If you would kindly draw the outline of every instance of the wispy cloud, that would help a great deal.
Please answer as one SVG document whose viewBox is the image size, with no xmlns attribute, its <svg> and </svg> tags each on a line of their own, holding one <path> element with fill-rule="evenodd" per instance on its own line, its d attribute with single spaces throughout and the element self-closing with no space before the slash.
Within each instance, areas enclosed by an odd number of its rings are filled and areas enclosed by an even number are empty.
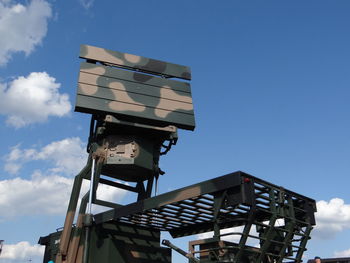
<svg viewBox="0 0 350 263">
<path fill-rule="evenodd" d="M 235 243 L 237 243 L 240 241 L 241 235 L 237 234 L 238 233 L 242 233 L 244 228 L 245 227 L 242 226 L 238 227 L 228 228 L 220 230 L 220 234 L 224 236 L 220 239 L 227 241 Z M 257 238 L 254 238 L 248 237 L 247 242 L 247 244 L 251 246 L 257 247 L 259 246 L 259 242 Z M 214 232 L 208 232 L 197 235 L 197 238 L 200 239 L 212 238 L 214 234 Z M 250 233 L 248 233 L 252 236 L 258 236 L 258 234 L 255 227 L 252 227 Z"/>
<path fill-rule="evenodd" d="M 36 171 L 29 180 L 18 177 L 13 179 L 0 181 L 0 211 L 6 211 L 6 213 L 0 213 L 0 220 L 10 220 L 11 218 L 32 215 L 64 215 L 66 211 L 73 183 L 73 179 L 55 175 L 43 175 L 40 171 Z M 127 191 L 119 189 L 106 185 L 99 185 L 97 192 L 97 196 L 99 199 L 119 203 L 127 193 Z M 81 198 L 89 189 L 89 181 L 84 181 L 80 195 Z"/>
<path fill-rule="evenodd" d="M 0 181 L 0 207 L 1 211 L 5 211 L 7 212 L 0 215 L 0 219 L 4 220 L 12 218 L 16 216 L 53 214 L 59 214 L 64 215 L 65 210 L 67 207 L 69 197 L 73 181 L 73 179 L 55 175 L 49 176 L 44 176 L 39 172 L 35 172 L 30 180 L 24 179 L 18 177 L 13 179 Z"/>
<path fill-rule="evenodd" d="M 12 174 L 18 174 L 23 165 L 26 163 L 34 161 L 47 161 L 55 166 L 50 169 L 50 172 L 59 173 L 70 176 L 78 173 L 83 167 L 87 160 L 87 154 L 85 148 L 85 144 L 77 137 L 70 138 L 66 138 L 62 140 L 53 142 L 41 148 L 32 148 L 22 149 L 19 144 L 12 147 L 10 152 L 5 157 L 5 170 Z"/>
<path fill-rule="evenodd" d="M 93 5 L 94 4 L 94 0 L 79 0 L 79 2 L 86 10 L 90 9 Z"/>
</svg>

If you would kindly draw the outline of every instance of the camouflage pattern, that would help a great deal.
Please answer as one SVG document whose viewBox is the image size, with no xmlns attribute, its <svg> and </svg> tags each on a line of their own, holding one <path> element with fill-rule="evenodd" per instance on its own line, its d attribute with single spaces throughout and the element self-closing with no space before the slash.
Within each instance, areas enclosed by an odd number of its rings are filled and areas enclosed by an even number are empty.
<svg viewBox="0 0 350 263">
<path fill-rule="evenodd" d="M 80 241 L 78 250 L 71 260 L 58 260 L 54 262 L 65 262 L 69 263 L 82 262 L 82 252 L 89 248 L 88 262 L 123 262 L 127 263 L 156 262 L 171 262 L 169 258 L 169 252 L 159 247 L 159 231 L 167 231 L 174 237 L 182 237 L 210 231 L 214 231 L 212 238 L 190 241 L 188 253 L 166 242 L 163 243 L 188 258 L 189 262 L 211 263 L 226 262 L 262 263 L 277 262 L 289 262 L 300 263 L 315 222 L 316 205 L 314 200 L 242 172 L 233 173 L 140 201 L 98 214 L 94 216 L 94 223 L 91 227 L 91 238 L 89 243 L 82 244 L 84 233 L 79 237 Z M 224 234 L 239 236 L 238 243 L 221 240 L 220 230 L 243 225 L 243 230 Z M 76 234 L 72 234 L 69 250 L 77 250 Z M 252 247 L 247 244 L 248 237 L 255 239 L 259 242 L 260 247 Z M 251 234 L 252 227 L 256 228 L 256 234 Z M 284 223 L 276 223 L 279 219 L 284 219 Z M 80 222 L 77 228 L 81 228 Z"/>
<path fill-rule="evenodd" d="M 286 261 L 300 263 L 315 222 L 316 205 L 314 200 L 270 183 L 242 172 L 236 172 L 230 174 L 134 203 L 112 210 L 94 216 L 96 224 L 101 224 L 107 222 L 118 222 L 147 227 L 169 232 L 174 238 L 188 236 L 210 231 L 214 231 L 212 238 L 194 241 L 190 243 L 192 252 L 183 253 L 178 249 L 173 249 L 195 262 L 194 256 L 200 255 L 197 262 L 206 263 L 229 262 L 247 262 L 257 263 L 280 262 Z M 220 230 L 243 225 L 243 230 L 226 234 L 240 237 L 237 243 L 222 241 Z M 247 243 L 248 237 L 256 239 L 260 244 L 260 248 L 250 247 Z M 251 231 L 254 227 L 258 233 L 252 236 Z M 283 223 L 277 223 L 277 219 L 283 219 Z M 195 250 L 194 246 L 200 247 Z"/>
<path fill-rule="evenodd" d="M 53 260 L 57 263 L 171 263 L 171 249 L 160 246 L 160 231 L 167 231 L 175 238 L 213 231 L 213 236 L 206 239 L 191 241 L 188 253 L 166 241 L 163 243 L 186 257 L 190 262 L 211 263 L 231 262 L 258 263 L 283 262 L 300 263 L 315 220 L 316 205 L 314 200 L 239 171 L 157 196 L 151 197 L 154 183 L 163 172 L 159 168 L 159 157 L 167 153 L 177 140 L 177 128 L 193 130 L 195 125 L 190 83 L 168 79 L 174 77 L 190 80 L 190 72 L 188 67 L 89 46 L 82 46 L 80 56 L 88 61 L 81 64 L 77 94 L 76 111 L 92 114 L 88 144 L 89 159 L 84 169 L 76 176 L 67 212 L 63 231 L 52 235 L 51 241 L 45 241 L 46 249 L 44 263 Z M 137 193 L 137 201 L 126 205 L 118 204 L 97 199 L 96 195 L 97 187 L 101 184 Z M 83 179 L 91 180 L 91 189 L 82 199 L 76 225 L 73 226 Z M 221 230 L 232 227 L 242 227 L 240 232 L 224 234 L 239 236 L 239 242 L 223 242 Z M 114 209 L 95 215 L 87 214 L 87 202 Z M 247 244 L 248 237 L 256 239 L 260 247 L 252 247 Z M 135 183 L 129 186 L 114 179 Z M 254 236 L 250 235 L 252 228 L 257 228 Z M 281 227 L 277 223 L 281 218 L 284 222 Z"/>
<path fill-rule="evenodd" d="M 60 235 L 59 243 L 55 243 L 58 247 L 57 251 L 49 260 L 55 260 L 56 263 L 63 263 L 65 262 L 70 263 L 77 262 L 71 259 L 76 257 L 75 243 L 79 241 L 82 225 L 82 217 L 85 212 L 86 207 L 86 203 L 83 198 L 80 209 L 78 217 L 78 221 L 76 225 L 76 228 L 72 228 L 75 216 L 78 203 L 79 195 L 81 190 L 82 182 L 83 178 L 88 178 L 91 171 L 91 154 L 85 167 L 81 171 L 75 178 L 71 195 L 65 219 L 64 227 Z M 46 262 L 44 258 L 44 263 L 48 262 L 48 260 Z"/>
<path fill-rule="evenodd" d="M 103 184 L 133 192 L 137 194 L 137 200 L 143 200 L 151 196 L 154 180 L 164 173 L 158 167 L 160 155 L 165 154 L 177 140 L 177 128 L 181 128 L 193 130 L 195 126 L 191 92 L 189 83 L 168 79 L 174 77 L 190 80 L 190 69 L 183 66 L 93 47 L 82 46 L 80 56 L 88 61 L 81 64 L 77 95 L 76 111 L 93 114 L 90 127 L 90 135 L 88 145 L 89 158 L 86 167 L 76 176 L 73 187 L 64 225 L 63 231 L 57 234 L 61 237 L 55 245 L 56 250 L 44 259 L 44 263 L 54 259 L 56 263 L 107 262 L 115 261 L 122 262 L 171 262 L 171 249 L 160 248 L 159 229 L 150 233 L 158 237 L 157 247 L 146 245 L 140 248 L 140 242 L 133 244 L 123 243 L 122 246 L 128 247 L 124 252 L 115 247 L 116 239 L 105 241 L 106 246 L 101 251 L 98 245 L 103 238 L 94 234 L 94 229 L 100 229 L 101 225 L 95 226 L 92 222 L 92 215 L 86 213 L 88 198 L 95 204 L 117 209 L 122 205 L 97 199 L 96 192 L 99 184 Z M 91 193 L 87 192 L 81 202 L 76 225 L 72 228 L 76 212 L 83 179 L 93 181 Z M 135 182 L 136 186 L 130 186 L 117 182 L 113 179 Z M 54 244 L 47 243 L 46 248 L 50 250 Z M 114 246 L 112 251 L 107 253 L 104 249 L 110 250 L 109 246 Z M 142 232 L 138 226 L 133 226 L 138 232 Z"/>
<path fill-rule="evenodd" d="M 167 141 L 174 144 L 177 139 L 176 129 L 174 126 L 160 127 L 127 122 L 119 120 L 108 114 L 97 127 L 96 137 L 94 142 L 96 147 L 93 156 L 103 159 L 103 163 L 102 174 L 120 180 L 131 182 L 139 182 L 152 179 L 154 176 L 159 176 L 159 161 L 160 155 L 164 153 L 162 145 Z"/>
<path fill-rule="evenodd" d="M 75 110 L 80 112 L 96 114 L 109 114 L 114 115 L 123 120 L 158 126 L 164 126 L 173 125 L 179 128 L 193 130 L 195 126 L 194 114 L 191 91 L 189 83 L 144 74 L 125 70 L 118 68 L 90 63 L 82 62 L 80 70 Z"/>
<path fill-rule="evenodd" d="M 108 263 L 113 262 L 124 263 L 128 263 L 132 262 L 137 263 L 147 262 L 148 263 L 171 263 L 171 250 L 160 246 L 160 231 L 128 224 L 112 223 L 104 223 L 106 224 L 93 225 L 91 232 L 91 237 L 89 253 L 89 263 Z"/>
<path fill-rule="evenodd" d="M 191 71 L 189 67 L 166 62 L 140 56 L 124 53 L 87 45 L 81 45 L 80 50 L 80 58 L 86 59 L 90 61 L 99 61 L 110 65 L 117 66 L 125 68 L 133 68 L 143 72 L 159 75 L 166 77 L 174 77 L 183 79 L 187 80 L 191 80 Z"/>
</svg>

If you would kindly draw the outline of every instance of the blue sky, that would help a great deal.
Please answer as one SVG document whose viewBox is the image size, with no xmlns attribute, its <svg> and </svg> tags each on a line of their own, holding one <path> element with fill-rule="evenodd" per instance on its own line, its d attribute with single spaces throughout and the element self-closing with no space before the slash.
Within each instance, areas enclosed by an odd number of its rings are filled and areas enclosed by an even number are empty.
<svg viewBox="0 0 350 263">
<path fill-rule="evenodd" d="M 86 161 L 85 148 L 88 133 L 89 115 L 73 112 L 78 71 L 80 60 L 78 56 L 80 44 L 87 44 L 190 66 L 193 78 L 191 82 L 197 125 L 195 132 L 181 131 L 178 144 L 161 161 L 161 168 L 167 172 L 160 180 L 160 191 L 164 192 L 235 171 L 241 170 L 315 199 L 318 203 L 317 224 L 304 259 L 318 255 L 322 257 L 350 256 L 350 198 L 348 193 L 350 168 L 350 73 L 350 1 L 345 1 L 165 1 L 108 1 L 76 0 L 70 1 L 30 0 L 26 1 L 0 0 L 0 133 L 1 137 L 0 160 L 0 239 L 5 239 L 4 251 L 0 263 L 25 262 L 30 258 L 39 263 L 41 249 L 35 245 L 39 237 L 47 234 L 62 226 L 72 179 Z M 126 194 L 105 189 L 104 195 L 114 200 L 129 200 Z M 175 256 L 175 263 L 186 262 L 180 257 Z M 185 242 L 179 242 L 180 247 L 187 248 Z"/>
</svg>

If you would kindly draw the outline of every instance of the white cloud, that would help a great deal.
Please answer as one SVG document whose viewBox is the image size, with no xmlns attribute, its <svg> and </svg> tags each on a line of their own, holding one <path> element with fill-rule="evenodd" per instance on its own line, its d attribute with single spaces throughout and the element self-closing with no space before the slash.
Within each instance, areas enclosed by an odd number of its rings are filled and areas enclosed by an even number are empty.
<svg viewBox="0 0 350 263">
<path fill-rule="evenodd" d="M 41 246 L 37 244 L 33 245 L 32 246 L 29 242 L 23 241 L 16 244 L 4 244 L 3 249 L 1 256 L 0 262 L 3 263 L 9 263 L 20 262 L 17 260 L 23 260 L 27 261 L 31 259 L 33 263 L 34 262 L 39 262 L 40 258 L 42 261 L 42 259 L 44 252 L 44 246 Z"/>
<path fill-rule="evenodd" d="M 39 171 L 35 172 L 30 180 L 18 178 L 0 181 L 0 211 L 6 211 L 6 213 L 0 213 L 0 220 L 7 220 L 14 217 L 32 215 L 65 215 L 73 183 L 73 179 L 55 175 L 43 176 Z M 108 201 L 120 202 L 127 192 L 125 190 L 117 189 L 113 187 L 105 185 L 99 185 L 97 195 L 100 199 Z M 89 190 L 89 182 L 85 180 L 80 194 L 80 198 Z"/>
<path fill-rule="evenodd" d="M 334 253 L 334 257 L 350 257 L 350 249 L 346 249 L 348 250 L 338 251 L 337 251 Z"/>
<path fill-rule="evenodd" d="M 89 9 L 94 4 L 94 0 L 79 0 L 80 4 L 86 9 Z"/>
<path fill-rule="evenodd" d="M 20 170 L 23 164 L 27 162 L 38 160 L 42 160 L 51 162 L 56 166 L 50 170 L 56 173 L 61 172 L 67 175 L 74 175 L 78 173 L 84 166 L 87 160 L 87 154 L 85 148 L 85 144 L 77 137 L 73 137 L 71 138 L 67 138 L 59 141 L 55 141 L 45 146 L 40 149 L 32 148 L 25 149 L 21 149 L 19 145 L 14 146 L 6 157 L 5 168 L 6 171 L 12 174 L 17 174 Z"/>
<path fill-rule="evenodd" d="M 60 172 L 62 171 L 69 174 L 75 174 L 79 172 L 84 166 L 87 160 L 88 154 L 87 155 L 85 144 L 77 136 L 72 138 L 68 138 L 60 141 L 53 142 L 44 147 L 38 152 L 37 156 L 33 156 L 33 159 L 40 160 L 52 160 L 56 167 L 52 169 L 56 172 Z"/>
<path fill-rule="evenodd" d="M 316 237 L 324 239 L 328 239 L 333 238 L 338 233 L 346 229 L 350 229 L 350 204 L 345 204 L 344 200 L 339 198 L 332 198 L 329 202 L 322 200 L 317 202 L 316 225 L 315 229 L 312 234 Z"/>
<path fill-rule="evenodd" d="M 50 176 L 43 176 L 40 172 L 36 172 L 29 181 L 18 177 L 13 179 L 0 181 L 0 211 L 6 211 L 6 213 L 0 213 L 0 219 L 8 219 L 17 216 L 51 214 L 60 214 L 64 215 L 67 205 L 73 181 L 72 179 L 54 175 Z"/>
<path fill-rule="evenodd" d="M 235 227 L 223 229 L 220 230 L 220 234 L 222 235 L 221 240 L 237 243 L 239 242 L 242 235 L 236 233 L 243 233 L 244 227 L 242 226 L 238 226 L 240 227 Z M 260 247 L 260 242 L 258 238 L 259 234 L 256 229 L 256 225 L 252 225 L 249 234 L 252 237 L 248 237 L 246 244 L 250 246 L 256 247 Z M 202 233 L 195 236 L 199 239 L 203 239 L 212 238 L 214 234 L 215 233 L 211 231 L 211 232 Z M 278 219 L 274 222 L 276 227 L 282 226 L 286 225 L 284 219 Z M 266 224 L 264 225 L 269 225 L 269 221 L 266 221 L 262 223 Z"/>
<path fill-rule="evenodd" d="M 232 228 L 222 229 L 220 232 L 221 235 L 230 233 L 235 232 L 242 232 L 243 228 L 244 227 L 236 227 Z M 223 240 L 237 243 L 238 242 L 239 242 L 241 236 L 239 235 L 229 235 L 221 238 Z M 215 233 L 211 231 L 211 232 L 202 233 L 197 235 L 198 240 L 199 239 L 203 239 L 212 238 L 214 234 Z"/>
<path fill-rule="evenodd" d="M 50 76 L 45 72 L 32 72 L 26 77 L 21 76 L 14 80 L 8 84 L 0 84 L 0 96 L 1 100 L 0 109 L 0 114 L 7 115 L 7 124 L 19 128 L 34 123 L 46 121 L 49 116 L 56 116 L 61 117 L 66 115 L 71 111 L 71 106 L 68 95 L 59 93 L 60 84 L 56 82 L 56 79 Z"/>
<path fill-rule="evenodd" d="M 51 16 L 51 8 L 49 3 L 44 0 L 33 0 L 26 5 L 17 4 L 12 1 L 0 1 L 0 66 L 6 65 L 11 58 L 12 54 L 18 52 L 23 52 L 27 55 L 34 51 L 35 47 L 41 43 L 47 32 L 47 26 L 48 20 Z"/>
<path fill-rule="evenodd" d="M 42 160 L 53 163 L 54 167 L 43 172 L 38 170 L 34 172 L 31 179 L 24 179 L 19 177 L 12 179 L 0 181 L 0 211 L 6 211 L 6 213 L 0 214 L 0 220 L 5 220 L 16 216 L 53 214 L 54 215 L 64 215 L 66 211 L 73 183 L 73 178 L 64 176 L 76 175 L 84 166 L 87 160 L 87 154 L 85 149 L 85 145 L 78 137 L 75 137 L 53 142 L 41 148 L 33 148 L 21 149 L 20 145 L 15 145 L 5 159 L 5 169 L 11 173 L 17 173 L 26 162 L 30 162 Z M 97 191 L 97 197 L 102 200 L 119 203 L 127 192 L 107 185 L 100 184 Z M 81 192 L 80 198 L 89 190 L 89 181 L 84 180 Z M 102 211 L 101 208 L 96 206 L 93 211 L 96 212 Z"/>
<path fill-rule="evenodd" d="M 222 229 L 220 232 L 221 235 L 226 235 L 221 237 L 222 240 L 231 242 L 236 243 L 240 242 L 241 235 L 237 234 L 231 234 L 234 233 L 242 233 L 243 231 L 243 226 L 239 226 L 241 227 L 237 227 Z M 205 232 L 207 233 L 202 233 L 196 236 L 199 240 L 200 239 L 212 238 L 214 233 L 212 232 Z M 259 245 L 257 240 L 259 239 L 255 238 L 248 237 L 247 244 L 251 246 L 257 247 Z M 254 225 L 251 229 L 249 234 L 253 236 L 258 236 L 258 234 L 255 229 Z"/>
</svg>

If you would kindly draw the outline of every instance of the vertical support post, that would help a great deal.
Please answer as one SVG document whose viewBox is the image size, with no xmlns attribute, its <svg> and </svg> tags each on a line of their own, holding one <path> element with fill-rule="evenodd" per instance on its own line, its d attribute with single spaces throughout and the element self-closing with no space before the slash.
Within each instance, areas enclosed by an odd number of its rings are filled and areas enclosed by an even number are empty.
<svg viewBox="0 0 350 263">
<path fill-rule="evenodd" d="M 90 234 L 90 227 L 91 227 L 93 223 L 92 210 L 92 204 L 96 199 L 96 194 L 100 177 L 103 164 L 103 158 L 99 158 L 96 166 L 96 161 L 94 157 L 92 160 L 92 170 L 90 180 L 90 189 L 88 193 L 89 198 L 88 205 L 88 209 L 87 213 L 83 218 L 83 224 L 85 227 L 85 239 L 83 253 L 83 258 L 82 262 L 87 263 L 89 258 Z M 85 207 L 84 212 L 86 208 L 86 204 L 84 203 L 84 209 Z"/>
<path fill-rule="evenodd" d="M 244 253 L 244 249 L 250 232 L 252 224 L 253 224 L 255 216 L 254 208 L 251 208 L 247 221 L 244 227 L 243 232 L 238 245 L 239 249 L 238 252 L 234 258 L 234 261 L 232 262 L 236 263 L 241 262 L 241 259 Z M 257 262 L 259 262 L 258 260 Z"/>
<path fill-rule="evenodd" d="M 271 241 L 274 235 L 274 228 L 277 218 L 277 214 L 276 199 L 275 192 L 273 188 L 271 188 L 269 193 L 270 205 L 270 211 L 272 215 L 269 224 L 269 228 L 266 233 L 265 232 L 262 236 L 264 239 L 263 244 L 260 248 L 261 252 L 257 260 L 257 262 L 263 262 L 264 257 L 266 256 L 267 250 L 270 246 L 271 245 Z"/>
<path fill-rule="evenodd" d="M 72 191 L 67 211 L 63 230 L 61 235 L 59 247 L 59 252 L 56 257 L 56 263 L 66 262 L 67 253 L 70 240 L 71 233 L 77 205 L 81 188 L 83 178 L 86 174 L 90 172 L 91 164 L 91 157 L 89 157 L 87 164 L 75 178 L 74 181 Z"/>
<path fill-rule="evenodd" d="M 302 236 L 302 241 L 300 243 L 300 247 L 297 253 L 296 259 L 296 263 L 300 263 L 302 259 L 302 256 L 304 252 L 306 249 L 306 244 L 308 240 L 309 238 L 310 240 L 310 234 L 313 227 L 309 224 L 306 228 L 304 234 L 303 238 Z"/>
<path fill-rule="evenodd" d="M 95 190 L 94 184 L 95 180 L 95 166 L 96 160 L 93 156 L 92 160 L 92 164 L 90 181 L 89 196 L 88 205 L 88 209 L 87 213 L 84 218 L 84 222 L 83 223 L 85 227 L 85 240 L 83 258 L 83 263 L 88 262 L 89 245 L 90 233 L 90 227 L 92 223 L 92 203 Z"/>
<path fill-rule="evenodd" d="M 291 196 L 288 196 L 287 205 L 287 209 L 289 209 L 285 211 L 286 213 L 284 214 L 286 218 L 289 217 L 287 218 L 289 219 L 285 219 L 285 228 L 287 232 L 284 239 L 284 244 L 279 254 L 279 258 L 277 262 L 278 263 L 282 263 L 284 255 L 285 255 L 287 248 L 289 253 L 289 249 L 291 253 L 292 251 L 292 243 L 291 241 L 293 237 L 294 232 L 293 231 L 296 223 L 295 220 L 295 214 L 293 202 Z"/>
<path fill-rule="evenodd" d="M 154 177 L 151 177 L 151 178 L 147 180 L 146 193 L 146 198 L 147 198 L 151 197 L 152 193 L 152 189 L 154 180 Z"/>
<path fill-rule="evenodd" d="M 159 195 L 158 194 L 158 178 L 160 177 L 156 177 L 155 180 L 155 196 Z"/>
<path fill-rule="evenodd" d="M 82 255 L 79 259 L 78 251 L 79 247 L 80 242 L 81 244 L 81 239 L 83 235 L 83 221 L 88 202 L 89 192 L 87 192 L 84 196 L 81 201 L 78 217 L 76 226 L 73 233 L 73 237 L 69 247 L 68 252 L 67 258 L 69 263 L 72 262 L 82 262 Z"/>
<path fill-rule="evenodd" d="M 225 199 L 227 195 L 226 196 L 226 191 L 223 192 L 215 193 L 214 198 L 214 202 L 213 207 L 214 209 L 213 214 L 214 232 L 214 237 L 216 240 L 220 240 L 220 228 L 218 220 L 219 220 L 218 215 L 219 217 L 220 210 L 222 207 Z"/>
<path fill-rule="evenodd" d="M 138 201 L 142 200 L 146 198 L 145 195 L 146 197 L 146 191 L 144 186 L 144 182 L 143 181 L 139 181 L 138 183 L 137 181 L 136 187 L 138 192 L 137 201 Z"/>
<path fill-rule="evenodd" d="M 256 203 L 253 185 L 251 187 L 250 194 L 252 194 L 251 198 L 254 198 L 251 201 L 251 205 L 246 222 L 246 223 L 242 232 L 242 234 L 238 244 L 238 251 L 233 260 L 234 263 L 237 263 L 242 261 L 242 257 L 244 256 L 244 249 L 246 245 L 249 235 L 252 226 L 256 218 Z M 247 194 L 248 193 L 244 192 L 244 198 L 250 198 Z M 241 186 L 245 188 L 242 188 L 246 190 L 248 189 L 243 186 Z M 251 182 L 252 185 L 255 182 Z M 255 261 L 258 262 L 260 261 Z"/>
<path fill-rule="evenodd" d="M 92 212 L 92 200 L 94 185 L 95 166 L 95 162 L 96 162 L 95 158 L 93 158 L 92 161 L 91 175 L 90 182 L 89 199 L 88 206 L 88 214 L 91 214 Z"/>
</svg>

